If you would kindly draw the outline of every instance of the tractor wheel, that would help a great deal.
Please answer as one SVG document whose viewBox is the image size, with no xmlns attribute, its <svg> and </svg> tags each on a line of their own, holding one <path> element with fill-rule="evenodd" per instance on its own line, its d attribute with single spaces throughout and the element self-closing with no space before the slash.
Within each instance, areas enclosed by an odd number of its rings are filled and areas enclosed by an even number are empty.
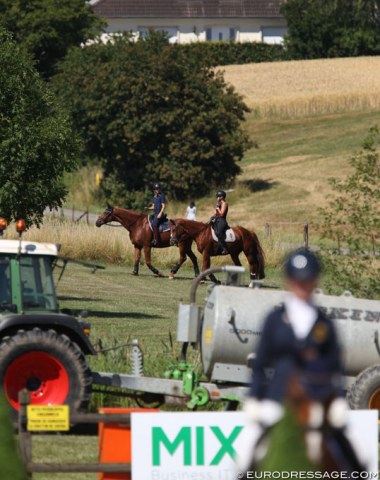
<svg viewBox="0 0 380 480">
<path fill-rule="evenodd" d="M 347 396 L 348 403 L 352 409 L 373 409 L 380 410 L 380 365 L 373 365 L 360 373 L 348 391 Z"/>
<path fill-rule="evenodd" d="M 5 338 L 0 345 L 0 383 L 13 410 L 17 412 L 19 408 L 18 395 L 19 391 L 26 388 L 30 391 L 31 404 L 38 405 L 53 405 L 68 404 L 72 410 L 81 410 L 86 407 L 90 399 L 92 378 L 82 350 L 65 335 L 59 334 L 53 330 L 44 331 L 38 328 L 26 331 L 19 330 L 16 335 Z"/>
</svg>

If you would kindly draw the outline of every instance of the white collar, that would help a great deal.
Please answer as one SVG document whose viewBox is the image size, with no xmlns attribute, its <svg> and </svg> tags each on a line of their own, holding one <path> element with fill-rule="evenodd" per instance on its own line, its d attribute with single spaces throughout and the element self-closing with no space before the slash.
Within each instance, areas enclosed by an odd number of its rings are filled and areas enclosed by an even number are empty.
<svg viewBox="0 0 380 480">
<path fill-rule="evenodd" d="M 303 340 L 310 332 L 318 316 L 317 308 L 311 303 L 306 302 L 300 299 L 293 294 L 289 294 L 285 300 L 285 307 L 288 319 L 291 326 L 296 337 Z"/>
</svg>

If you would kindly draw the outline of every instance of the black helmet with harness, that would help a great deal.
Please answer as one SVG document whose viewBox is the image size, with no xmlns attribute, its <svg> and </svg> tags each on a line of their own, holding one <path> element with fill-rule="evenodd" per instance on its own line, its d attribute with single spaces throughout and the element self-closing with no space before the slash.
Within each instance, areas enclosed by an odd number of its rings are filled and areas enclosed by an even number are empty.
<svg viewBox="0 0 380 480">
<path fill-rule="evenodd" d="M 157 190 L 155 189 L 161 189 L 161 187 L 159 183 L 157 182 L 156 181 L 153 185 L 153 189 Z"/>
<path fill-rule="evenodd" d="M 225 200 L 226 196 L 226 192 L 221 190 L 218 190 L 215 195 L 217 198 L 220 197 L 224 198 Z"/>
</svg>

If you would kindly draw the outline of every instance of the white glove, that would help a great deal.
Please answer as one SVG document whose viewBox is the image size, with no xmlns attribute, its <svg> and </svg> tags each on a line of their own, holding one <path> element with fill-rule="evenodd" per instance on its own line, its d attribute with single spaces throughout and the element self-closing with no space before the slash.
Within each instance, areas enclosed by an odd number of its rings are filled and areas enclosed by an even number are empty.
<svg viewBox="0 0 380 480">
<path fill-rule="evenodd" d="M 260 408 L 260 416 L 259 420 L 264 427 L 269 427 L 273 425 L 279 421 L 283 417 L 284 413 L 284 409 L 282 405 L 275 401 L 271 400 L 262 400 Z"/>
<path fill-rule="evenodd" d="M 338 428 L 342 428 L 346 425 L 348 418 L 348 404 L 344 398 L 337 398 L 332 401 L 329 407 L 327 413 L 327 419 L 329 423 L 332 427 Z"/>
<path fill-rule="evenodd" d="M 266 399 L 261 401 L 254 398 L 248 398 L 244 404 L 243 410 L 246 414 L 251 422 L 255 423 L 259 423 L 265 427 L 269 427 L 273 425 L 279 421 L 282 417 L 284 412 L 282 405 L 275 401 Z"/>
</svg>

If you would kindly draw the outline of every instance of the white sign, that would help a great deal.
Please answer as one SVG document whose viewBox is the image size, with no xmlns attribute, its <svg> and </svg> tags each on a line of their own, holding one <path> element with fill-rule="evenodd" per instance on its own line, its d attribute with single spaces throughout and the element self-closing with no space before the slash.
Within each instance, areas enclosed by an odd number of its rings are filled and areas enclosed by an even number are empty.
<svg viewBox="0 0 380 480">
<path fill-rule="evenodd" d="M 252 427 L 244 429 L 246 418 L 243 412 L 161 412 L 157 413 L 132 413 L 132 478 L 140 480 L 236 480 L 237 476 L 236 456 L 244 452 L 251 441 L 247 441 L 247 434 L 255 436 L 258 432 L 252 431 Z M 377 411 L 349 411 L 349 428 L 350 436 L 358 447 L 368 466 L 368 471 L 377 472 L 378 458 L 378 432 Z"/>
</svg>

